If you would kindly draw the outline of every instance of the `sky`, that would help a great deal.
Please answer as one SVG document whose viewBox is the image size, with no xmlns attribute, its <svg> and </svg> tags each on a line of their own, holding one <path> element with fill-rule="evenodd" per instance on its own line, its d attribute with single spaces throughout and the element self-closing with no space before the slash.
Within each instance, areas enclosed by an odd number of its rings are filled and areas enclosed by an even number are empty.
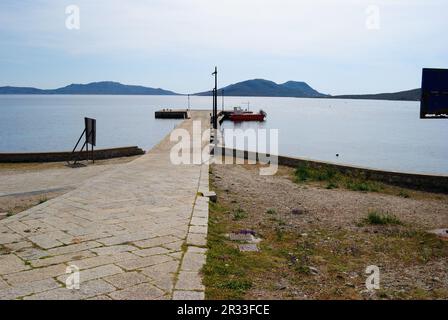
<svg viewBox="0 0 448 320">
<path fill-rule="evenodd" d="M 105 80 L 167 89 L 182 93 L 193 93 L 208 90 L 213 86 L 212 72 L 215 65 L 219 68 L 219 85 L 223 86 L 249 79 L 262 78 L 281 83 L 291 80 L 304 81 L 320 92 L 334 95 L 391 92 L 418 88 L 421 83 L 421 68 L 426 67 L 448 68 L 448 42 L 446 37 L 448 4 L 446 0 L 260 0 L 57 0 L 0 0 L 0 86 L 28 86 L 46 89 L 61 87 L 73 83 L 86 83 Z M 66 12 L 68 6 L 79 8 L 79 26 L 72 11 Z"/>
</svg>

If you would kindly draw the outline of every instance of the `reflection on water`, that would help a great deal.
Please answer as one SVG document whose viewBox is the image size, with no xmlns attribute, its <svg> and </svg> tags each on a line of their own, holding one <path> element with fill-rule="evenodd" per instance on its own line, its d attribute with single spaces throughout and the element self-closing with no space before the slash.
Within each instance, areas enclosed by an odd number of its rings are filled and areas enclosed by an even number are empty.
<svg viewBox="0 0 448 320">
<path fill-rule="evenodd" d="M 251 103 L 268 112 L 266 123 L 249 122 L 236 124 L 227 121 L 223 125 L 224 129 L 237 127 L 241 129 L 254 128 L 279 129 L 279 154 L 382 169 L 412 172 L 443 173 L 448 174 L 448 120 L 419 120 L 419 102 L 402 102 L 361 100 L 311 99 L 267 98 L 252 98 Z"/>
</svg>

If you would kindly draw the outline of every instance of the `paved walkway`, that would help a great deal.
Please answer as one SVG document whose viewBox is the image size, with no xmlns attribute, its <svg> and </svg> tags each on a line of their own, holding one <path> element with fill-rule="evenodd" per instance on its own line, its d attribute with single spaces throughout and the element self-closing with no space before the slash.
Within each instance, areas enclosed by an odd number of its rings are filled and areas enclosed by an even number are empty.
<svg viewBox="0 0 448 320">
<path fill-rule="evenodd" d="M 0 299 L 173 299 L 204 298 L 204 290 L 199 271 L 204 263 L 208 216 L 208 199 L 197 195 L 199 190 L 208 190 L 208 165 L 172 165 L 168 155 L 174 144 L 167 138 L 145 155 L 132 162 L 118 166 L 86 181 L 76 189 L 24 212 L 0 221 Z M 80 269 L 80 290 L 66 288 L 67 266 L 75 266 Z M 207 112 L 197 112 L 192 115 L 195 120 L 201 119 L 204 126 L 209 124 Z M 179 126 L 191 132 L 192 120 L 186 120 Z"/>
<path fill-rule="evenodd" d="M 22 194 L 41 191 L 59 189 L 65 189 L 69 190 L 74 189 L 81 185 L 86 180 L 92 178 L 116 167 L 122 164 L 107 164 L 105 165 L 98 165 L 75 168 L 64 167 L 39 170 L 34 170 L 27 172 L 21 172 L 15 173 L 10 171 L 5 173 L 0 170 L 0 197 L 18 194 Z"/>
</svg>

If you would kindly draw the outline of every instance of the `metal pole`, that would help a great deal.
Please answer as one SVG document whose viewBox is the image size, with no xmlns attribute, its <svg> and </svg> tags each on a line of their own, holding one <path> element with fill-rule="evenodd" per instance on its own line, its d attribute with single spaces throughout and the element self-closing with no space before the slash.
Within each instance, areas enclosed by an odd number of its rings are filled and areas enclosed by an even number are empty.
<svg viewBox="0 0 448 320">
<path fill-rule="evenodd" d="M 86 130 L 86 143 L 85 141 L 86 149 L 86 158 L 88 164 L 89 158 L 89 147 L 88 149 L 89 142 L 88 142 L 90 138 L 93 134 L 93 130 L 89 131 L 88 134 Z M 93 162 L 94 162 L 93 157 L 93 143 L 91 146 L 91 154 Z"/>
<path fill-rule="evenodd" d="M 89 156 L 89 149 L 88 145 L 89 145 L 88 141 L 88 137 L 91 135 L 89 134 L 90 135 L 86 135 L 86 158 L 87 164 L 88 166 Z"/>
<path fill-rule="evenodd" d="M 217 129 L 217 108 L 218 100 L 217 89 L 215 86 L 215 104 L 214 108 L 215 112 L 214 125 L 214 129 Z"/>
<path fill-rule="evenodd" d="M 217 88 L 218 86 L 217 81 L 217 77 L 218 71 L 217 73 L 217 68 L 215 65 L 215 70 L 213 74 L 215 77 L 215 81 L 214 96 L 213 113 L 214 113 L 213 124 L 213 128 L 216 129 L 217 129 L 218 125 L 217 127 Z"/>
<path fill-rule="evenodd" d="M 215 104 L 215 90 L 213 87 L 212 92 L 213 97 L 212 112 L 212 125 L 214 129 L 214 125 L 215 121 L 214 122 L 215 116 L 215 106 L 214 108 Z"/>
<path fill-rule="evenodd" d="M 72 156 L 76 150 L 76 149 L 80 142 L 86 131 L 86 130 L 85 128 L 81 135 L 76 144 L 73 150 L 72 151 Z M 70 161 L 66 161 L 68 162 L 69 165 L 70 163 Z M 74 163 L 76 164 L 76 158 Z"/>
<path fill-rule="evenodd" d="M 218 75 L 217 67 L 215 65 L 215 124 L 214 129 L 217 129 L 218 125 L 217 124 L 217 114 L 218 114 L 217 110 L 218 100 L 218 85 L 217 81 L 218 77 L 217 75 Z"/>
<path fill-rule="evenodd" d="M 76 164 L 81 157 L 82 153 L 82 150 L 83 152 L 85 145 L 86 147 L 86 143 L 84 143 L 80 151 L 79 152 L 79 157 L 76 158 L 74 162 L 74 165 L 76 165 Z"/>
</svg>

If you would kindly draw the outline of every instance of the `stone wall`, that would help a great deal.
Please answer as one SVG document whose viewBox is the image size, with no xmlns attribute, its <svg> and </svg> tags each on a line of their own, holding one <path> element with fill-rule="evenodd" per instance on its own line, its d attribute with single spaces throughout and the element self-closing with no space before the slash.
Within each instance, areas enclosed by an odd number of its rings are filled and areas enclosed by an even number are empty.
<svg viewBox="0 0 448 320">
<path fill-rule="evenodd" d="M 87 156 L 86 152 L 76 152 L 74 155 L 70 152 L 42 152 L 38 153 L 0 153 L 0 163 L 14 163 L 37 162 L 52 162 L 67 161 L 77 159 L 84 160 Z M 122 157 L 141 155 L 145 153 L 144 151 L 136 146 L 132 146 L 130 147 L 126 147 L 106 149 L 99 149 L 94 151 L 94 156 L 95 160 L 99 160 Z M 91 158 L 90 153 L 88 158 Z"/>
<path fill-rule="evenodd" d="M 361 177 L 372 180 L 386 183 L 392 185 L 414 189 L 424 191 L 448 193 L 448 175 L 433 175 L 409 173 L 405 173 L 379 170 L 332 163 L 293 157 L 278 156 L 278 164 L 295 168 L 300 165 L 304 164 L 316 168 L 330 167 L 342 173 L 356 177 Z M 240 158 L 249 159 L 254 159 L 265 158 L 266 155 L 250 152 L 226 148 L 216 147 L 215 154 L 225 154 Z"/>
</svg>

